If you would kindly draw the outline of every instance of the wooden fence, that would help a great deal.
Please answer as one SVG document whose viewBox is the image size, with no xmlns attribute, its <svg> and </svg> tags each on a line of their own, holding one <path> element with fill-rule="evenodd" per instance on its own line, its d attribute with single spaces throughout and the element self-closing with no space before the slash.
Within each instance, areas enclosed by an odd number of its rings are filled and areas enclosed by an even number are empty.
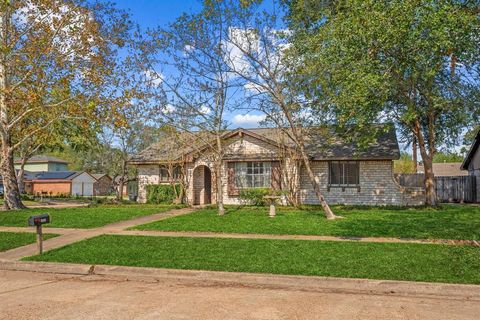
<svg viewBox="0 0 480 320">
<path fill-rule="evenodd" d="M 440 202 L 462 202 L 474 203 L 480 200 L 476 198 L 477 192 L 476 193 L 477 188 L 475 176 L 445 176 L 443 177 L 435 177 L 437 197 Z M 424 187 L 424 174 L 400 174 L 396 176 L 399 184 L 406 187 Z"/>
</svg>

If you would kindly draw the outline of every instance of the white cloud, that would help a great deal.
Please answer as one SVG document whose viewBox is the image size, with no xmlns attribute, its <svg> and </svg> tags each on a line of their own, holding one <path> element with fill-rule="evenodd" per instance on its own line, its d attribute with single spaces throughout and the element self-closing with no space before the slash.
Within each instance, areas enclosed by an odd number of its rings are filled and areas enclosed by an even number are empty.
<svg viewBox="0 0 480 320">
<path fill-rule="evenodd" d="M 257 126 L 258 126 L 261 121 L 265 120 L 266 116 L 264 115 L 238 114 L 233 117 L 233 122 L 235 125 L 252 127 Z"/>
<path fill-rule="evenodd" d="M 251 82 L 247 82 L 244 86 L 245 89 L 250 92 L 254 94 L 264 93 L 266 92 L 265 88 L 260 85 Z"/>
<path fill-rule="evenodd" d="M 202 105 L 199 110 L 200 113 L 204 115 L 207 115 L 211 113 L 211 109 L 208 107 L 204 105 Z"/>
<path fill-rule="evenodd" d="M 153 85 L 158 86 L 163 82 L 164 76 L 159 72 L 154 71 L 156 70 L 146 70 L 145 72 L 144 70 L 144 75 L 148 83 L 153 84 Z"/>
<path fill-rule="evenodd" d="M 170 114 L 174 112 L 175 112 L 176 108 L 172 105 L 170 104 L 168 104 L 164 106 L 161 110 L 164 114 Z"/>
</svg>

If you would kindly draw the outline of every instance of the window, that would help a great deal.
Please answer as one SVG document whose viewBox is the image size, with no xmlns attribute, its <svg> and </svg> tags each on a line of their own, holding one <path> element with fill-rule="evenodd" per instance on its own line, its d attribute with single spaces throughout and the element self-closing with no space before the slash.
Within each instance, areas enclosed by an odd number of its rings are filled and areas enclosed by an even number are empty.
<svg viewBox="0 0 480 320">
<path fill-rule="evenodd" d="M 355 161 L 333 161 L 329 163 L 329 186 L 350 187 L 357 187 L 359 184 L 359 163 Z"/>
<path fill-rule="evenodd" d="M 235 170 L 235 187 L 239 189 L 246 188 L 260 188 L 265 187 L 269 188 L 271 185 L 271 162 L 236 162 L 234 166 Z"/>
<path fill-rule="evenodd" d="M 170 177 L 169 170 L 167 166 L 160 166 L 159 171 L 159 182 L 170 182 Z M 175 166 L 173 169 L 173 178 L 175 181 L 180 179 L 181 175 L 181 167 L 179 166 Z"/>
</svg>

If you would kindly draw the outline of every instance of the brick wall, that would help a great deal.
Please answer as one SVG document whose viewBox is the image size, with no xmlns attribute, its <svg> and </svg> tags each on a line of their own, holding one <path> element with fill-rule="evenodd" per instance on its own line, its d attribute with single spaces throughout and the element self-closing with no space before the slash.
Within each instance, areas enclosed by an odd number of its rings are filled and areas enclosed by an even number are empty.
<svg viewBox="0 0 480 320">
<path fill-rule="evenodd" d="M 109 195 L 112 191 L 113 185 L 112 179 L 106 176 L 103 176 L 98 180 L 94 183 L 94 187 L 95 195 L 101 196 L 105 195 Z"/>
<path fill-rule="evenodd" d="M 366 205 L 402 205 L 406 204 L 413 205 L 419 204 L 418 193 L 410 190 L 406 190 L 397 184 L 393 176 L 393 161 L 385 160 L 387 161 L 360 161 L 359 167 L 360 175 L 360 189 L 354 188 L 343 188 L 332 187 L 328 189 L 328 161 L 316 161 L 312 162 L 312 168 L 320 185 L 322 193 L 325 197 L 328 203 L 333 204 Z M 319 204 L 318 199 L 316 197 L 305 169 L 302 167 L 300 171 L 300 190 L 299 195 L 301 203 L 310 204 Z"/>
<path fill-rule="evenodd" d="M 35 194 L 45 192 L 47 192 L 50 196 L 50 194 L 55 195 L 64 194 L 69 195 L 71 192 L 71 183 L 69 182 L 57 182 L 53 183 L 43 182 L 35 182 L 34 181 L 32 190 L 34 195 Z"/>
</svg>

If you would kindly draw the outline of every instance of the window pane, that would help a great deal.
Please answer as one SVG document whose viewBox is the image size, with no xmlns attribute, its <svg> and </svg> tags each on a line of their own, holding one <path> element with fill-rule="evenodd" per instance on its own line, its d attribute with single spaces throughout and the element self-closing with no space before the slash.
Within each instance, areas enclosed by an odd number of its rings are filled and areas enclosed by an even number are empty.
<svg viewBox="0 0 480 320">
<path fill-rule="evenodd" d="M 251 188 L 270 187 L 271 179 L 271 162 L 236 162 L 235 165 L 235 183 L 238 188 Z"/>
<path fill-rule="evenodd" d="M 333 161 L 335 162 L 330 162 L 329 167 L 329 171 L 330 175 L 329 177 L 329 181 L 331 185 L 349 186 L 357 186 L 359 183 L 359 166 L 358 162 L 348 161 Z"/>
<path fill-rule="evenodd" d="M 246 175 L 245 178 L 245 187 L 249 188 L 253 187 L 253 175 Z"/>
<path fill-rule="evenodd" d="M 350 185 L 358 185 L 359 181 L 358 163 L 352 162 L 350 162 L 345 164 L 345 169 L 346 167 L 345 174 L 345 184 Z"/>
<path fill-rule="evenodd" d="M 168 170 L 166 167 L 162 166 L 159 171 L 159 180 L 163 182 L 165 181 L 169 181 L 169 177 Z"/>
<path fill-rule="evenodd" d="M 255 176 L 254 177 L 254 187 L 259 188 L 259 187 L 263 187 L 264 185 L 263 180 L 264 182 L 263 176 L 261 175 L 257 175 Z"/>
<path fill-rule="evenodd" d="M 339 162 L 331 162 L 330 165 L 330 184 L 337 185 L 343 184 L 342 183 L 342 164 Z"/>
</svg>

